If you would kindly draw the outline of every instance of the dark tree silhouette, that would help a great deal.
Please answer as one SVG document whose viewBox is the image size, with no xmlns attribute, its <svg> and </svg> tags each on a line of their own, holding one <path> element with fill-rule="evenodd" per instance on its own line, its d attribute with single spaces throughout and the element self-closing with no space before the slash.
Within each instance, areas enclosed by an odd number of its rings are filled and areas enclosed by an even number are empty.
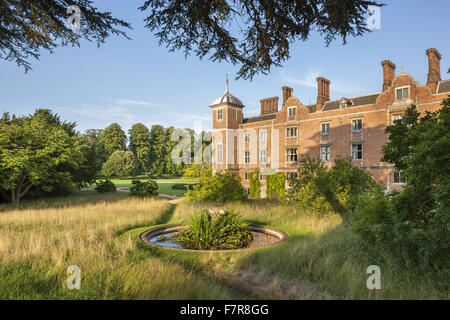
<svg viewBox="0 0 450 320">
<path fill-rule="evenodd" d="M 75 0 L 71 1 L 57 0 L 36 1 L 30 0 L 0 0 L 0 59 L 16 62 L 18 66 L 22 67 L 27 71 L 31 70 L 30 57 L 38 59 L 42 48 L 51 52 L 58 46 L 79 46 L 81 39 L 93 41 L 100 45 L 111 35 L 117 35 L 126 36 L 125 32 L 117 28 L 131 28 L 127 22 L 112 17 L 109 12 L 102 12 L 95 8 L 90 0 Z M 81 27 L 79 31 L 69 28 L 66 22 L 70 15 L 67 11 L 70 5 L 77 5 L 80 10 L 80 18 Z"/>
<path fill-rule="evenodd" d="M 208 57 L 214 61 L 226 61 L 241 65 L 237 78 L 251 79 L 257 73 L 267 74 L 272 66 L 280 66 L 282 62 L 289 58 L 290 44 L 297 40 L 307 40 L 312 30 L 316 30 L 323 36 L 327 45 L 337 37 L 342 38 L 344 44 L 349 36 L 360 36 L 369 30 L 366 25 L 369 5 L 382 5 L 374 1 L 354 0 L 210 0 L 147 0 L 139 10 L 151 12 L 145 20 L 146 26 L 160 39 L 160 44 L 166 45 L 171 51 L 184 50 L 186 55 L 194 53 L 201 58 Z"/>
</svg>

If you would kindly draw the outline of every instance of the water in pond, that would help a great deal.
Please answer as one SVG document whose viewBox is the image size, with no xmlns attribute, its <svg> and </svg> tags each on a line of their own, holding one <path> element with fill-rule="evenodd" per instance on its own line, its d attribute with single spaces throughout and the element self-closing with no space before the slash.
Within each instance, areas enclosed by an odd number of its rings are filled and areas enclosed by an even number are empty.
<svg viewBox="0 0 450 320">
<path fill-rule="evenodd" d="M 280 241 L 280 239 L 272 235 L 260 232 L 251 231 L 253 239 L 248 246 L 248 248 L 256 248 L 268 246 Z M 172 241 L 172 236 L 178 232 L 177 230 L 173 232 L 167 233 L 160 235 L 153 236 L 148 239 L 150 242 L 160 246 L 183 249 L 182 245 Z M 164 239 L 160 238 L 164 235 Z"/>
</svg>

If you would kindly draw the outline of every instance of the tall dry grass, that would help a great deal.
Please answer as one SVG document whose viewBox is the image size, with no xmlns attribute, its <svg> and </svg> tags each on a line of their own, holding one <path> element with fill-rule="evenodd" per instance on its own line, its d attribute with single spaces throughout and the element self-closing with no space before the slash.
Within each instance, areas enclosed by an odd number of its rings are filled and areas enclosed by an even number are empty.
<svg viewBox="0 0 450 320">
<path fill-rule="evenodd" d="M 137 199 L 111 194 L 72 197 L 65 202 L 60 202 L 53 206 L 46 206 L 39 201 L 37 210 L 31 205 L 24 209 L 3 208 L 0 214 L 0 299 L 21 299 L 25 298 L 54 299 L 119 299 L 128 298 L 145 299 L 210 298 L 214 297 L 230 298 L 229 292 L 218 284 L 201 278 L 183 265 L 163 260 L 151 254 L 148 248 L 139 248 L 139 242 L 129 237 L 119 237 L 119 232 L 132 228 L 164 222 L 170 212 L 170 205 L 165 200 Z M 68 290 L 65 284 L 68 277 L 66 270 L 69 265 L 78 265 L 81 269 L 81 290 Z"/>
<path fill-rule="evenodd" d="M 172 221 L 183 222 L 192 214 L 203 207 L 229 208 L 241 213 L 247 221 L 279 227 L 290 235 L 290 240 L 277 246 L 234 254 L 225 254 L 203 255 L 201 262 L 206 270 L 211 270 L 212 275 L 259 298 L 266 299 L 449 299 L 450 295 L 438 287 L 435 281 L 421 271 L 420 266 L 405 267 L 399 260 L 388 251 L 372 246 L 361 239 L 344 223 L 339 215 L 333 214 L 318 216 L 294 207 L 268 202 L 258 202 L 236 203 L 223 205 L 210 203 L 192 203 L 184 202 L 177 207 Z M 369 290 L 365 284 L 369 276 L 366 272 L 369 265 L 379 265 L 381 270 L 382 290 Z"/>
</svg>

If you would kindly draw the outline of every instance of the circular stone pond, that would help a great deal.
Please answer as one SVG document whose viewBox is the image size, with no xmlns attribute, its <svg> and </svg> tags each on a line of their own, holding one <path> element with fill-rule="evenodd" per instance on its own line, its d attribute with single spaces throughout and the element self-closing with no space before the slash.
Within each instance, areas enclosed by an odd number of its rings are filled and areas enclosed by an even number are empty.
<svg viewBox="0 0 450 320">
<path fill-rule="evenodd" d="M 155 246 L 169 249 L 193 251 L 231 251 L 247 249 L 252 249 L 270 246 L 284 241 L 288 239 L 288 235 L 283 231 L 269 227 L 250 225 L 248 227 L 251 232 L 253 239 L 248 246 L 240 249 L 218 250 L 203 250 L 187 249 L 183 248 L 181 244 L 172 241 L 172 236 L 181 230 L 186 228 L 189 226 L 181 225 L 168 225 L 151 229 L 141 234 L 140 238 L 148 244 Z"/>
</svg>

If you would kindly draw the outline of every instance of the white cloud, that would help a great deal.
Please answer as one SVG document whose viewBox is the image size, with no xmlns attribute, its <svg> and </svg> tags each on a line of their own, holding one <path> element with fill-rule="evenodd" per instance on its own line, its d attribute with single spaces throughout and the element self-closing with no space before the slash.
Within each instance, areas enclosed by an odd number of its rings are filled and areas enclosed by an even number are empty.
<svg viewBox="0 0 450 320">
<path fill-rule="evenodd" d="M 120 106 L 139 107 L 158 107 L 163 105 L 161 104 L 159 104 L 148 101 L 143 100 L 123 99 L 110 99 L 113 103 Z"/>
</svg>

